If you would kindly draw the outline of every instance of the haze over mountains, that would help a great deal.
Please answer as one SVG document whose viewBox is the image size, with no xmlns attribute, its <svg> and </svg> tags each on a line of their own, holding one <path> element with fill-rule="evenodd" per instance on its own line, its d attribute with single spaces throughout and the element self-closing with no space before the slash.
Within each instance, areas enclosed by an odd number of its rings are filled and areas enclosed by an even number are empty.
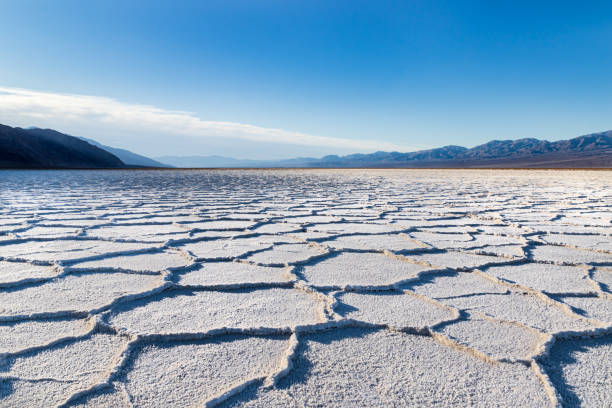
<svg viewBox="0 0 612 408">
<path fill-rule="evenodd" d="M 81 139 L 91 144 L 109 152 L 117 157 L 125 164 L 129 166 L 154 167 L 170 167 L 170 166 L 142 155 L 137 154 L 126 149 L 116 148 L 104 145 L 94 140 L 82 137 Z"/>
<path fill-rule="evenodd" d="M 452 146 L 406 153 L 394 152 L 380 152 L 342 156 L 331 155 L 320 158 L 299 158 L 277 161 L 242 160 L 217 156 L 168 156 L 152 159 L 123 149 L 106 146 L 90 139 L 74 137 L 51 129 L 30 128 L 26 129 L 0 125 L 0 168 L 110 168 L 143 167 L 224 168 L 263 168 L 267 167 L 330 168 L 370 167 L 379 168 L 483 168 L 612 168 L 612 131 L 590 134 L 567 140 L 552 142 L 532 138 L 500 141 L 496 140 L 471 148 Z"/>
</svg>

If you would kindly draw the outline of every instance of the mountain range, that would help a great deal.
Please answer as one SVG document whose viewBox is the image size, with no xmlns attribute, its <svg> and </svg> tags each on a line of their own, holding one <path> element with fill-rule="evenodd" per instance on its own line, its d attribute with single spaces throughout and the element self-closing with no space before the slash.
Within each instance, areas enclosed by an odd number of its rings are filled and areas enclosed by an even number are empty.
<svg viewBox="0 0 612 408">
<path fill-rule="evenodd" d="M 336 156 L 326 156 L 316 163 L 316 167 L 467 167 L 471 168 L 486 167 L 545 167 L 553 168 L 590 167 L 612 167 L 612 131 L 608 131 L 581 136 L 576 138 L 554 142 L 532 138 L 513 140 L 495 140 L 469 149 L 461 146 L 447 146 L 439 148 L 408 153 L 390 152 L 378 152 L 371 154 L 357 154 L 340 157 Z"/>
<path fill-rule="evenodd" d="M 463 168 L 480 168 L 484 167 L 501 168 L 591 168 L 595 167 L 606 168 L 612 167 L 612 131 L 583 135 L 576 138 L 554 142 L 530 138 L 514 140 L 496 140 L 471 148 L 453 145 L 432 149 L 405 153 L 381 151 L 369 154 L 354 154 L 343 156 L 331 155 L 320 158 L 300 158 L 278 161 L 241 160 L 217 156 L 167 156 L 156 159 L 177 167 L 206 168 L 228 167 L 233 168 L 278 168 L 287 167 L 332 168 L 370 167 L 379 168 Z"/>
<path fill-rule="evenodd" d="M 75 137 L 50 129 L 11 127 L 0 124 L 0 168 L 150 168 L 169 167 L 192 168 L 612 168 L 612 131 L 589 134 L 571 139 L 553 142 L 531 138 L 512 140 L 496 140 L 471 148 L 451 145 L 439 148 L 406 153 L 381 151 L 369 154 L 354 154 L 343 156 L 331 155 L 320 158 L 299 158 L 277 161 L 243 160 L 217 156 L 166 156 L 153 159 L 123 149 L 106 146 L 90 139 Z"/>
</svg>

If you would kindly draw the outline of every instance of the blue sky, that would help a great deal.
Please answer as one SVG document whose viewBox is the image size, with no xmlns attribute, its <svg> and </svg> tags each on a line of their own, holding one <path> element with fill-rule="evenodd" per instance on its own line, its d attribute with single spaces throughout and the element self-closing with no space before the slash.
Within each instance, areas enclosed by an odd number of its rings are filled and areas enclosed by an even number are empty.
<svg viewBox="0 0 612 408">
<path fill-rule="evenodd" d="M 6 0 L 2 2 L 0 85 L 0 124 L 52 127 L 153 156 L 218 154 L 244 158 L 279 158 L 383 150 L 409 150 L 453 144 L 472 146 L 491 140 L 533 137 L 557 140 L 612 128 L 612 3 L 608 1 L 569 2 L 559 1 L 287 1 L 86 1 Z"/>
</svg>

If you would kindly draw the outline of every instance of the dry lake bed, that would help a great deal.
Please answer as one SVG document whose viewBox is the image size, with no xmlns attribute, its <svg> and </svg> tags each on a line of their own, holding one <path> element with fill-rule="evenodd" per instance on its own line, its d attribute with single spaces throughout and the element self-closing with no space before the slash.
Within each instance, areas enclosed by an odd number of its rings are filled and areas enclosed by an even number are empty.
<svg viewBox="0 0 612 408">
<path fill-rule="evenodd" d="M 0 407 L 49 407 L 54 406 L 137 407 L 219 406 L 227 407 L 552 406 L 612 406 L 612 171 L 417 170 L 240 170 L 226 171 L 0 171 Z"/>
</svg>

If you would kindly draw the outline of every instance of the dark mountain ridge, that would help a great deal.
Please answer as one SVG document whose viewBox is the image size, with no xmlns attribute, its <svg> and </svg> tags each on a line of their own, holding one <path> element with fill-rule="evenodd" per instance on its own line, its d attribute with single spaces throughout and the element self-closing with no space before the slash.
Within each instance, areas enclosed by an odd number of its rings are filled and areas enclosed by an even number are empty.
<svg viewBox="0 0 612 408">
<path fill-rule="evenodd" d="M 51 129 L 32 128 L 28 129 L 0 125 L 0 168 L 121 168 L 126 166 L 117 156 L 78 138 L 61 133 Z"/>
</svg>

